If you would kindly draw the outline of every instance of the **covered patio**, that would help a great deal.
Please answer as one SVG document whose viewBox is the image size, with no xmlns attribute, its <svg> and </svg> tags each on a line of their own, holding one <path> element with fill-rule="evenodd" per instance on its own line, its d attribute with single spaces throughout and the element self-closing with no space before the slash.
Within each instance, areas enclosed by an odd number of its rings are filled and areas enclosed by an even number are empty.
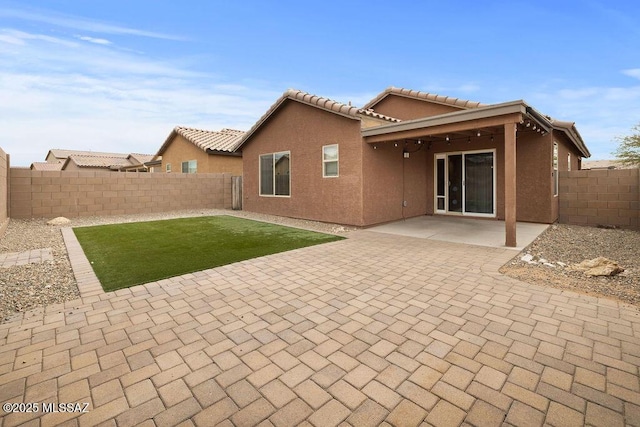
<svg viewBox="0 0 640 427">
<path fill-rule="evenodd" d="M 516 177 L 516 143 L 520 138 L 516 136 L 518 132 L 540 137 L 550 133 L 553 127 L 549 119 L 530 107 L 523 100 L 480 107 L 436 116 L 416 119 L 365 129 L 361 132 L 364 140 L 376 149 L 382 144 L 404 144 L 404 157 L 409 159 L 412 147 L 425 147 L 437 155 L 433 171 L 427 172 L 427 187 L 433 187 L 434 197 L 426 202 L 433 205 L 433 212 L 454 216 L 480 216 L 503 219 L 505 245 L 509 247 L 523 247 L 524 240 L 518 246 L 516 219 L 517 206 Z M 481 184 L 471 178 L 471 174 L 460 170 L 464 168 L 465 157 L 485 155 L 485 177 Z M 472 185 L 475 189 L 475 201 L 469 201 Z M 457 162 L 457 175 L 453 174 L 453 159 Z M 433 160 L 427 156 L 428 169 Z"/>
<path fill-rule="evenodd" d="M 436 215 L 426 215 L 389 223 L 369 228 L 368 231 L 441 241 L 490 247 L 505 248 L 504 239 L 505 221 L 497 220 L 489 220 L 474 218 L 465 218 Z M 516 227 L 518 238 L 518 245 L 508 249 L 522 250 L 550 226 L 547 224 L 517 222 Z"/>
</svg>

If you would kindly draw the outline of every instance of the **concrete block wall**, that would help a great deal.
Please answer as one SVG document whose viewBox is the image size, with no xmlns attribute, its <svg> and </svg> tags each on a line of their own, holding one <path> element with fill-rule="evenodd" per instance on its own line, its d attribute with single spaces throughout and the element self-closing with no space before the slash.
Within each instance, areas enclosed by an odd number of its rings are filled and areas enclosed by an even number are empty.
<svg viewBox="0 0 640 427">
<path fill-rule="evenodd" d="M 34 171 L 22 168 L 10 168 L 10 210 L 12 218 L 65 217 L 130 214 L 204 208 L 231 209 L 231 174 L 162 174 L 89 171 Z"/>
<path fill-rule="evenodd" d="M 595 226 L 599 225 L 618 226 L 625 228 L 640 229 L 640 169 L 616 169 L 612 170 L 582 170 L 559 173 L 559 223 Z"/>
<path fill-rule="evenodd" d="M 9 160 L 9 155 L 7 154 L 0 148 L 0 237 L 4 233 L 9 219 L 9 171 L 10 167 Z"/>
</svg>

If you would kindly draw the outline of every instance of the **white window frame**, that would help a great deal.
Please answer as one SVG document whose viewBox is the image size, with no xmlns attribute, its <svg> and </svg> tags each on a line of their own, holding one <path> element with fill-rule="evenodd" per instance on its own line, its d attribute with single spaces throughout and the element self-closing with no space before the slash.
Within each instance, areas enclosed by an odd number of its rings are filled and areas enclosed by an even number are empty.
<svg viewBox="0 0 640 427">
<path fill-rule="evenodd" d="M 326 145 L 322 147 L 322 168 L 323 178 L 335 178 L 339 177 L 339 149 L 338 144 L 329 144 L 331 145 Z M 336 160 L 327 160 L 325 157 L 325 148 L 335 147 L 336 151 Z M 326 166 L 330 163 L 336 163 L 336 174 L 334 175 L 330 174 L 329 176 L 326 172 Z"/>
<path fill-rule="evenodd" d="M 165 166 L 165 170 L 167 173 L 171 173 L 171 163 L 167 163 Z"/>
<path fill-rule="evenodd" d="M 188 160 L 181 163 L 181 169 L 182 173 L 188 173 L 190 174 L 197 173 L 197 160 Z M 185 172 L 185 163 L 187 166 L 187 172 Z M 193 167 L 192 169 L 192 165 L 193 163 Z"/>
<path fill-rule="evenodd" d="M 570 152 L 567 156 L 567 171 L 571 171 L 571 155 Z"/>
<path fill-rule="evenodd" d="M 478 150 L 460 151 L 435 153 L 434 158 L 434 212 L 445 215 L 458 216 L 481 217 L 493 218 L 497 217 L 497 184 L 496 149 L 482 149 Z M 493 183 L 492 187 L 493 197 L 493 213 L 487 213 L 466 212 L 463 204 L 462 212 L 452 212 L 448 211 L 447 207 L 449 199 L 449 188 L 445 183 L 445 209 L 440 211 L 437 207 L 437 159 L 445 159 L 444 165 L 445 179 L 448 183 L 449 173 L 448 155 L 462 155 L 462 159 L 464 164 L 464 156 L 468 154 L 482 154 L 484 153 L 491 153 L 493 157 Z M 462 198 L 464 201 L 466 197 L 466 184 L 465 186 L 466 177 L 463 171 Z"/>
<path fill-rule="evenodd" d="M 554 141 L 553 145 L 552 160 L 552 165 L 553 193 L 554 197 L 558 197 L 558 172 L 559 150 L 558 143 Z"/>
<path fill-rule="evenodd" d="M 269 197 L 290 198 L 292 193 L 291 188 L 291 151 L 279 151 L 281 152 L 265 153 L 258 155 L 258 175 L 259 180 L 258 185 L 258 192 L 259 196 L 264 197 Z M 280 154 L 284 155 L 288 155 L 289 161 L 289 171 L 288 175 L 289 179 L 289 195 L 275 195 L 276 184 L 275 161 L 275 157 Z M 261 159 L 265 156 L 272 156 L 273 162 L 273 172 L 272 176 L 273 182 L 273 190 L 274 194 L 262 194 L 262 173 L 261 169 L 262 165 Z"/>
</svg>

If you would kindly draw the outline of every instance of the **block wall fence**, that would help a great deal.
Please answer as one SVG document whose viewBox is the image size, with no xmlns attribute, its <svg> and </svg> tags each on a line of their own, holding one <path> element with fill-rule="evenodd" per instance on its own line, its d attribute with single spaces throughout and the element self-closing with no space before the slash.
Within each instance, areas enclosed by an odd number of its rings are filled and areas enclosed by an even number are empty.
<svg viewBox="0 0 640 427">
<path fill-rule="evenodd" d="M 7 154 L 0 148 L 0 235 L 1 237 L 8 224 L 9 216 L 9 171 L 10 167 L 9 160 L 9 155 Z"/>
<path fill-rule="evenodd" d="M 204 208 L 215 208 L 226 209 L 231 208 L 232 201 L 231 186 L 231 174 L 186 174 L 92 171 L 35 171 L 24 168 L 9 168 L 9 214 L 10 218 L 67 217 L 130 214 Z"/>
<path fill-rule="evenodd" d="M 618 169 L 614 170 L 582 170 L 559 173 L 559 223 L 594 226 L 600 225 L 609 226 L 617 226 L 625 228 L 640 229 L 640 169 Z"/>
</svg>

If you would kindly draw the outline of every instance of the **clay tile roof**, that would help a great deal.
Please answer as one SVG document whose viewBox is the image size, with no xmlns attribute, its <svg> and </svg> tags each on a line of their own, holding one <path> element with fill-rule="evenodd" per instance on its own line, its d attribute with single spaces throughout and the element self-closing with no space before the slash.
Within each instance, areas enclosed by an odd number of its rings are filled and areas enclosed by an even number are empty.
<svg viewBox="0 0 640 427">
<path fill-rule="evenodd" d="M 364 109 L 307 93 L 303 91 L 294 89 L 288 89 L 242 137 L 239 141 L 237 148 L 239 149 L 251 136 L 256 130 L 260 128 L 275 111 L 287 100 L 291 100 L 307 104 L 349 118 L 356 120 L 360 120 L 362 114 L 371 117 L 392 122 L 398 122 L 400 120 L 374 112 L 368 109 Z"/>
<path fill-rule="evenodd" d="M 131 162 L 126 158 L 118 156 L 108 156 L 100 155 L 96 156 L 92 155 L 70 155 L 65 163 L 65 167 L 69 161 L 73 161 L 78 167 L 103 168 L 110 168 L 131 165 Z"/>
<path fill-rule="evenodd" d="M 199 148 L 206 152 L 208 151 L 235 152 L 240 138 L 244 133 L 244 131 L 226 128 L 219 131 L 213 131 L 177 126 L 165 141 L 158 152 L 155 157 L 162 155 L 171 142 L 172 142 L 176 135 L 180 135 Z"/>
<path fill-rule="evenodd" d="M 39 162 L 38 162 L 34 162 L 30 165 L 32 170 L 41 171 L 58 171 L 62 170 L 62 163 Z"/>
<path fill-rule="evenodd" d="M 132 153 L 126 158 L 134 165 L 138 165 L 146 163 L 151 161 L 154 159 L 155 155 L 149 154 Z"/>
<path fill-rule="evenodd" d="M 114 157 L 125 158 L 130 154 L 126 153 L 120 153 L 100 152 L 77 150 L 52 149 L 48 151 L 59 159 L 65 159 L 73 155 L 83 156 L 87 156 Z"/>
<path fill-rule="evenodd" d="M 383 99 L 391 94 L 443 104 L 458 107 L 462 109 L 477 108 L 477 107 L 486 106 L 486 104 L 445 96 L 438 95 L 425 92 L 393 87 L 390 87 L 386 89 L 363 107 L 365 109 L 371 109 Z"/>
<path fill-rule="evenodd" d="M 359 112 L 360 114 L 379 119 L 391 122 L 399 122 L 402 120 L 388 116 L 375 112 L 371 110 L 360 109 Z"/>
</svg>

